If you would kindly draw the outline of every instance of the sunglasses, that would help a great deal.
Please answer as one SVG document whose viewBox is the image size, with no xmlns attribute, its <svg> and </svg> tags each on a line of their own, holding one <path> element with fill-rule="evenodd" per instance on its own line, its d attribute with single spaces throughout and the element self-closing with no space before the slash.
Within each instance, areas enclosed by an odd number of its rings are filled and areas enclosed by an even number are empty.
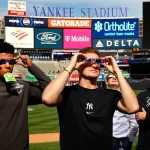
<svg viewBox="0 0 150 150">
<path fill-rule="evenodd" d="M 16 60 L 14 59 L 0 59 L 0 65 L 6 64 L 7 62 L 11 65 L 12 65 L 16 64 Z"/>
<path fill-rule="evenodd" d="M 82 58 L 84 59 L 79 59 L 78 62 L 80 62 L 93 63 L 93 62 L 99 64 L 105 63 L 104 62 L 104 61 L 98 58 Z"/>
<path fill-rule="evenodd" d="M 107 77 L 108 80 L 112 78 L 115 79 L 117 78 L 114 76 L 112 77 Z"/>
</svg>

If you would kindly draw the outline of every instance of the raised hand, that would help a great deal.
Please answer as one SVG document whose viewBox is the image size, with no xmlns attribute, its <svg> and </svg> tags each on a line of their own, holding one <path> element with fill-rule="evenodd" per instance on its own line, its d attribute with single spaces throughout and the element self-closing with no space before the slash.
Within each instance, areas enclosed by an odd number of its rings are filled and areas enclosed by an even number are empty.
<svg viewBox="0 0 150 150">
<path fill-rule="evenodd" d="M 117 64 L 115 59 L 111 56 L 106 56 L 102 58 L 100 58 L 104 61 L 103 65 L 107 68 L 109 72 L 113 73 L 117 73 L 116 72 L 119 68 Z"/>
<path fill-rule="evenodd" d="M 16 64 L 22 65 L 23 67 L 28 68 L 32 66 L 32 62 L 31 58 L 27 55 L 19 55 L 13 59 L 17 59 L 15 60 L 19 59 L 22 61 L 18 61 Z"/>
</svg>

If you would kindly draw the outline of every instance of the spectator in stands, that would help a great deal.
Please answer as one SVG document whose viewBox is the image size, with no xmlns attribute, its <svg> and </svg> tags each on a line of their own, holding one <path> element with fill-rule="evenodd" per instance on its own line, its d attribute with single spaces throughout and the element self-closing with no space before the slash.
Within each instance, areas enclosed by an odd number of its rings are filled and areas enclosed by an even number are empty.
<svg viewBox="0 0 150 150">
<path fill-rule="evenodd" d="M 119 69 L 115 60 L 112 56 L 108 56 L 100 59 L 100 54 L 96 49 L 89 47 L 80 50 L 80 52 L 74 55 L 71 60 L 67 68 L 54 80 L 47 86 L 43 93 L 42 98 L 43 101 L 46 105 L 53 106 L 57 105 L 58 112 L 59 116 L 60 128 L 60 144 L 61 150 L 112 150 L 112 119 L 114 111 L 118 108 L 126 112 L 132 113 L 138 110 L 139 108 L 136 96 L 135 94 L 126 81 L 123 76 Z M 102 64 L 111 72 L 116 74 L 121 88 L 121 93 L 117 91 L 108 89 L 103 89 L 99 87 L 98 88 L 97 79 L 99 77 L 100 69 L 100 63 L 102 60 L 106 63 Z M 65 86 L 72 72 L 77 69 L 79 73 L 79 84 L 69 87 Z"/>
<path fill-rule="evenodd" d="M 42 92 L 43 90 L 50 81 L 50 80 L 38 67 L 33 64 L 29 56 L 25 55 L 21 55 L 14 58 L 14 47 L 8 43 L 4 42 L 1 42 L 0 45 L 0 150 L 29 150 L 28 124 L 28 117 L 27 106 L 31 104 L 38 104 L 42 102 L 41 99 Z M 39 87 L 34 84 L 21 80 L 16 80 L 12 73 L 13 67 L 16 62 L 18 65 L 22 65 L 23 67 L 28 68 L 29 72 L 35 76 L 39 83 Z"/>
<path fill-rule="evenodd" d="M 137 134 L 138 130 L 138 126 L 137 122 L 135 118 L 135 114 L 127 114 L 123 113 L 116 109 L 113 118 L 113 150 L 118 150 L 122 148 L 124 150 L 130 150 L 132 149 L 132 145 L 135 140 L 135 138 Z M 117 90 L 120 91 L 120 87 L 117 79 L 115 75 L 111 73 L 109 73 L 107 77 L 105 79 L 106 87 L 109 89 Z"/>
<path fill-rule="evenodd" d="M 56 73 L 60 74 L 60 73 L 59 69 Z"/>
<path fill-rule="evenodd" d="M 51 70 L 49 70 L 48 74 L 51 74 Z"/>
<path fill-rule="evenodd" d="M 138 141 L 137 145 L 136 150 L 150 150 L 150 89 L 147 89 L 149 90 L 139 93 L 137 97 L 139 102 L 139 106 L 140 106 L 139 112 L 136 113 L 136 118 L 139 124 L 139 134 Z"/>
</svg>

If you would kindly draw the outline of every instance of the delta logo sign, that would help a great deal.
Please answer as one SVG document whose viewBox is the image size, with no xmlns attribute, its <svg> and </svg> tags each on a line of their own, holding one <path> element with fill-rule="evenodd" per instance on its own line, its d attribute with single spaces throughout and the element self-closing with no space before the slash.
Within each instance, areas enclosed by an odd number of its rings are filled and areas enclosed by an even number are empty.
<svg viewBox="0 0 150 150">
<path fill-rule="evenodd" d="M 133 37 L 138 37 L 139 35 L 139 20 L 136 18 L 129 18 L 125 19 L 98 19 L 100 20 L 94 19 L 92 21 L 92 38 L 116 38 L 120 37 L 124 38 Z"/>
</svg>

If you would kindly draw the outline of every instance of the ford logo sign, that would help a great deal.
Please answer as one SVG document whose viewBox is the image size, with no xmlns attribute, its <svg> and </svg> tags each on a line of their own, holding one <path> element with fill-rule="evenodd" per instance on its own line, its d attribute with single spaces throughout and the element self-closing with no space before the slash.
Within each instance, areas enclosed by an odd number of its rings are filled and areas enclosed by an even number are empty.
<svg viewBox="0 0 150 150">
<path fill-rule="evenodd" d="M 37 36 L 37 39 L 41 41 L 57 41 L 62 37 L 60 35 L 53 32 L 41 32 L 43 33 L 39 33 Z"/>
</svg>

